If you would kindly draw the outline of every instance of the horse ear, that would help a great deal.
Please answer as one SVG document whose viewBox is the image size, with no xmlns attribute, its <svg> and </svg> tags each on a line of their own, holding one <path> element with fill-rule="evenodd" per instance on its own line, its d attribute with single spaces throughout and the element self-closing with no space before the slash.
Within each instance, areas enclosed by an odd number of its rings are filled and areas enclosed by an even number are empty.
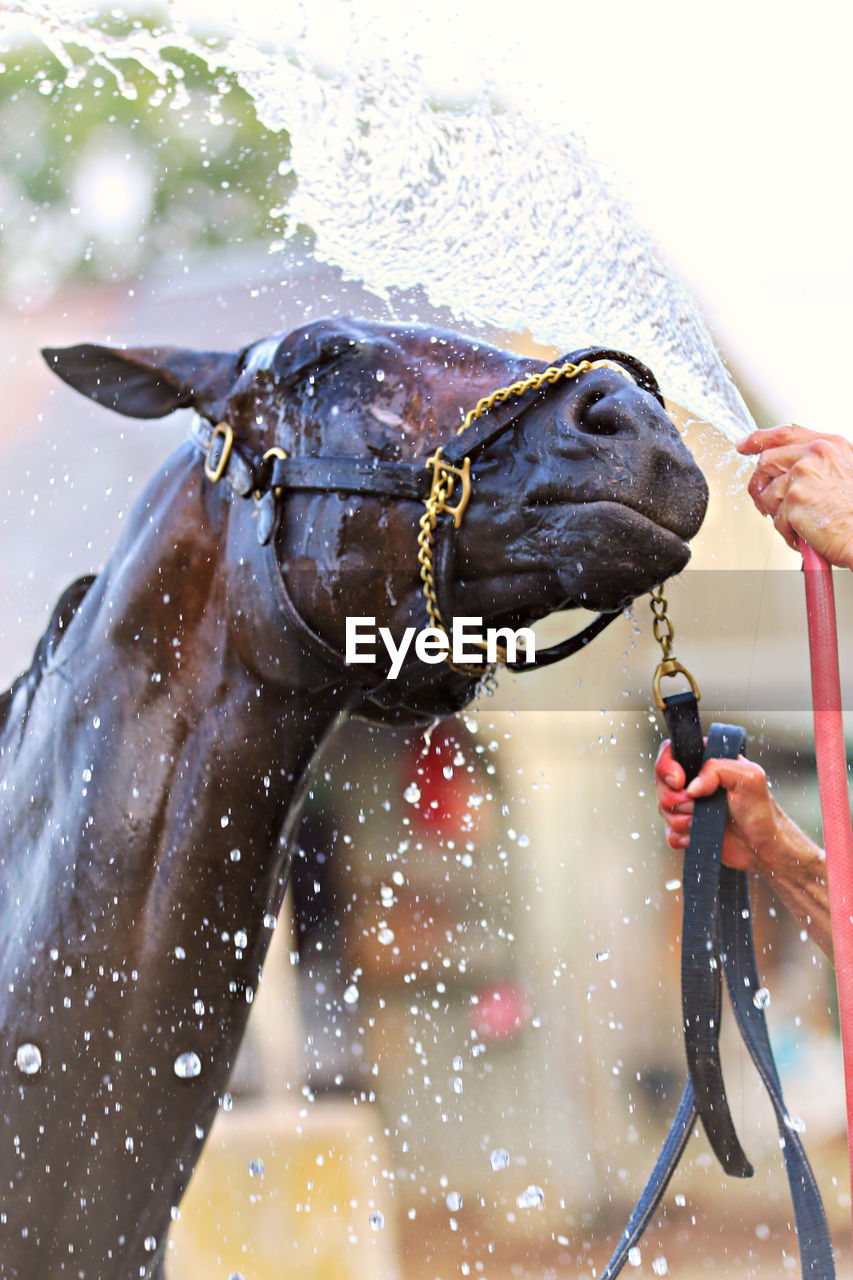
<svg viewBox="0 0 853 1280">
<path fill-rule="evenodd" d="M 224 417 L 225 403 L 237 377 L 239 354 L 202 352 L 173 347 L 115 349 L 92 344 L 83 344 L 60 349 L 46 348 L 41 352 L 50 368 L 74 389 L 98 403 L 125 415 L 140 418 L 162 417 L 179 408 L 192 407 L 214 421 Z"/>
</svg>

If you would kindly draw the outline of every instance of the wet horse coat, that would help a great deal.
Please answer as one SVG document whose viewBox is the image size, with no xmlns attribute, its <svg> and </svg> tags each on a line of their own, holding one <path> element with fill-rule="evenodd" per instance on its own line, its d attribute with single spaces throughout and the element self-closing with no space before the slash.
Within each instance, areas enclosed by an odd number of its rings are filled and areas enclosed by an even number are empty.
<svg viewBox="0 0 853 1280">
<path fill-rule="evenodd" d="M 159 469 L 142 494 L 104 571 L 63 598 L 32 667 L 0 704 L 0 1054 L 0 1278 L 109 1280 L 161 1274 L 171 1208 L 179 1203 L 227 1083 L 287 880 L 287 849 L 315 755 L 343 716 L 361 713 L 404 722 L 455 710 L 471 696 L 472 681 L 444 666 L 434 668 L 413 703 L 373 705 L 370 688 L 384 673 L 342 663 L 346 616 L 370 616 L 399 636 L 407 625 L 426 625 L 415 547 L 418 505 L 405 499 L 304 490 L 279 496 L 275 536 L 259 540 L 256 503 L 207 478 L 198 449 L 188 441 Z M 653 393 L 603 367 L 542 393 L 475 465 L 472 500 L 456 539 L 456 600 L 461 613 L 516 626 L 573 604 L 614 610 L 684 566 L 707 500 L 705 483 Z M 123 351 L 87 346 L 46 353 L 56 372 L 83 393 L 130 416 L 156 417 L 187 406 L 213 424 L 226 420 L 254 457 L 275 446 L 293 457 L 333 454 L 369 460 L 421 462 L 454 433 L 464 411 L 485 394 L 544 366 L 448 332 L 335 320 L 223 355 L 170 348 Z"/>
</svg>

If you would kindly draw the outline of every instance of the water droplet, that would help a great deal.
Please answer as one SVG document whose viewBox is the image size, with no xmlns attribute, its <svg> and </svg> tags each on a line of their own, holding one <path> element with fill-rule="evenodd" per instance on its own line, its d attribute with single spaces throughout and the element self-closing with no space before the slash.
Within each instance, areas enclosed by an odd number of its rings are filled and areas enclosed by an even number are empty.
<svg viewBox="0 0 853 1280">
<path fill-rule="evenodd" d="M 454 1094 L 461 1095 L 463 1092 L 463 1080 L 457 1076 L 452 1078 L 452 1086 Z"/>
<path fill-rule="evenodd" d="M 271 913 L 266 913 L 263 920 L 264 927 L 270 930 L 274 930 L 276 926 L 276 916 Z"/>
<path fill-rule="evenodd" d="M 345 1003 L 352 1006 L 358 1002 L 359 996 L 358 988 L 354 984 L 350 984 L 345 990 L 343 994 L 343 999 Z"/>
<path fill-rule="evenodd" d="M 229 1112 L 233 1109 L 233 1098 L 230 1092 L 226 1091 L 222 1096 L 220 1105 L 224 1111 Z"/>
<path fill-rule="evenodd" d="M 444 777 L 448 780 L 452 780 L 454 773 L 452 765 L 445 765 L 442 771 Z"/>
<path fill-rule="evenodd" d="M 525 848 L 529 847 L 530 841 L 529 836 L 525 833 L 520 833 L 517 840 L 517 843 L 520 848 Z"/>
<path fill-rule="evenodd" d="M 595 959 L 597 962 L 601 962 L 609 960 L 611 956 L 611 952 L 610 949 L 605 949 L 595 953 Z"/>
<path fill-rule="evenodd" d="M 786 1128 L 795 1133 L 804 1133 L 806 1130 L 806 1123 L 800 1118 L 786 1113 L 784 1120 Z"/>
<path fill-rule="evenodd" d="M 42 1054 L 37 1045 L 28 1042 L 18 1046 L 16 1054 L 16 1067 L 23 1075 L 36 1075 L 42 1068 Z"/>
<path fill-rule="evenodd" d="M 677 891 L 681 886 L 681 881 L 677 878 L 673 878 L 665 882 L 665 889 L 669 892 Z"/>
<path fill-rule="evenodd" d="M 452 1061 L 452 1068 L 454 1072 L 460 1072 L 463 1070 L 464 1064 L 462 1057 L 460 1055 L 456 1055 Z"/>
<path fill-rule="evenodd" d="M 463 1199 L 461 1193 L 457 1191 L 452 1191 L 447 1194 L 445 1201 L 448 1209 L 452 1212 L 458 1212 L 463 1207 Z"/>
<path fill-rule="evenodd" d="M 655 1275 L 662 1276 L 668 1274 L 668 1266 L 667 1259 L 663 1256 L 659 1256 L 652 1261 L 652 1270 Z"/>
<path fill-rule="evenodd" d="M 186 953 L 184 948 L 179 945 L 174 948 L 174 955 L 176 959 L 182 960 L 186 958 Z"/>
<path fill-rule="evenodd" d="M 771 1234 L 769 1226 L 763 1223 L 756 1224 L 755 1233 L 758 1239 L 765 1240 L 769 1239 Z"/>
<path fill-rule="evenodd" d="M 384 946 L 390 945 L 394 940 L 395 935 L 392 929 L 385 927 L 380 929 L 377 935 L 377 938 L 380 944 Z"/>
<path fill-rule="evenodd" d="M 405 790 L 403 794 L 405 800 L 411 804 L 417 804 L 421 797 L 421 793 L 419 788 L 416 783 L 412 782 Z"/>
<path fill-rule="evenodd" d="M 509 1152 L 505 1149 L 499 1148 L 492 1151 L 490 1157 L 491 1168 L 495 1171 L 499 1171 L 508 1168 L 511 1162 L 511 1158 Z"/>
<path fill-rule="evenodd" d="M 129 1153 L 133 1153 L 134 1149 L 134 1140 L 131 1136 L 127 1136 L 125 1140 L 125 1148 Z"/>
<path fill-rule="evenodd" d="M 182 1079 L 190 1079 L 198 1077 L 201 1073 L 202 1067 L 201 1061 L 198 1055 L 194 1051 L 190 1051 L 179 1054 L 174 1062 L 174 1072 L 176 1076 Z"/>
<path fill-rule="evenodd" d="M 149 1234 L 144 1241 L 144 1247 L 147 1252 L 153 1252 L 157 1246 L 157 1242 L 155 1237 Z"/>
<path fill-rule="evenodd" d="M 369 1218 L 369 1224 L 372 1230 L 379 1231 L 383 1229 L 385 1224 L 384 1216 L 380 1211 L 372 1212 Z"/>
<path fill-rule="evenodd" d="M 198 999 L 194 1001 L 193 1010 L 196 1015 L 200 1017 L 205 1014 L 205 1005 L 203 1000 Z"/>
<path fill-rule="evenodd" d="M 259 1158 L 253 1158 L 249 1163 L 248 1167 L 249 1175 L 252 1177 L 260 1177 L 264 1174 L 265 1168 L 263 1160 Z"/>
<path fill-rule="evenodd" d="M 753 994 L 753 1004 L 758 1009 L 765 1009 L 769 1006 L 771 998 L 769 990 L 765 987 L 761 987 Z"/>
<path fill-rule="evenodd" d="M 241 852 L 239 848 L 235 848 L 230 851 L 229 857 L 231 861 L 235 863 L 240 861 L 241 857 Z"/>
<path fill-rule="evenodd" d="M 639 1267 L 641 1264 L 641 1251 L 639 1247 L 635 1246 L 629 1249 L 628 1258 L 629 1265 L 633 1267 Z"/>
<path fill-rule="evenodd" d="M 240 929 L 235 932 L 233 940 L 236 948 L 241 949 L 245 949 L 248 943 L 248 937 L 245 930 Z"/>
<path fill-rule="evenodd" d="M 544 1191 L 538 1186 L 531 1184 L 521 1193 L 517 1196 L 516 1201 L 517 1207 L 524 1209 L 529 1209 L 537 1207 L 544 1202 Z"/>
</svg>

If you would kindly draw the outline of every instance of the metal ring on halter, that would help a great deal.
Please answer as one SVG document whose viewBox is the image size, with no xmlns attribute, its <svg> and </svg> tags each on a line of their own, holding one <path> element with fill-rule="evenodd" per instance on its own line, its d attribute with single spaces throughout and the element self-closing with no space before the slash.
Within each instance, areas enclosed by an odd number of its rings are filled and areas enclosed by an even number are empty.
<svg viewBox="0 0 853 1280">
<path fill-rule="evenodd" d="M 661 693 L 660 685 L 663 678 L 670 677 L 681 674 L 686 678 L 698 703 L 701 696 L 697 682 L 691 673 L 676 658 L 667 658 L 660 662 L 655 671 L 653 679 L 653 692 L 655 703 L 662 712 L 665 708 L 665 702 Z"/>
<path fill-rule="evenodd" d="M 218 482 L 224 473 L 230 456 L 234 440 L 234 433 L 232 427 L 226 422 L 220 422 L 214 427 L 208 443 L 205 458 L 204 468 L 207 478 L 213 483 Z"/>
</svg>

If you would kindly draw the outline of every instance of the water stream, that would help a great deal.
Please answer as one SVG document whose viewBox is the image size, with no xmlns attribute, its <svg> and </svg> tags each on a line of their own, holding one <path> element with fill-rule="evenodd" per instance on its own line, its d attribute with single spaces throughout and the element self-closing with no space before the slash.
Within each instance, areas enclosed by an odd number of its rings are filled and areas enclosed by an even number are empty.
<svg viewBox="0 0 853 1280">
<path fill-rule="evenodd" d="M 302 5 L 270 19 L 262 44 L 241 34 L 236 19 L 222 23 L 214 39 L 197 35 L 170 6 L 154 31 L 139 23 L 123 34 L 112 34 L 90 5 L 76 0 L 11 0 L 0 17 L 0 39 L 22 29 L 36 35 L 63 62 L 69 86 L 83 85 L 91 67 L 114 75 L 118 94 L 134 97 L 139 66 L 151 71 L 179 107 L 183 89 L 173 50 L 183 49 L 237 80 L 252 96 L 264 125 L 288 133 L 296 188 L 280 216 L 280 244 L 301 225 L 311 228 L 318 256 L 393 303 L 396 291 L 420 286 L 432 305 L 448 308 L 459 321 L 530 334 L 534 340 L 563 352 L 594 342 L 627 349 L 652 365 L 667 395 L 735 440 L 753 425 L 693 300 L 592 162 L 568 120 L 560 137 L 485 93 L 456 105 L 436 103 L 415 53 L 366 26 L 342 0 L 335 45 L 346 50 L 342 71 L 321 66 L 305 43 Z"/>
</svg>

